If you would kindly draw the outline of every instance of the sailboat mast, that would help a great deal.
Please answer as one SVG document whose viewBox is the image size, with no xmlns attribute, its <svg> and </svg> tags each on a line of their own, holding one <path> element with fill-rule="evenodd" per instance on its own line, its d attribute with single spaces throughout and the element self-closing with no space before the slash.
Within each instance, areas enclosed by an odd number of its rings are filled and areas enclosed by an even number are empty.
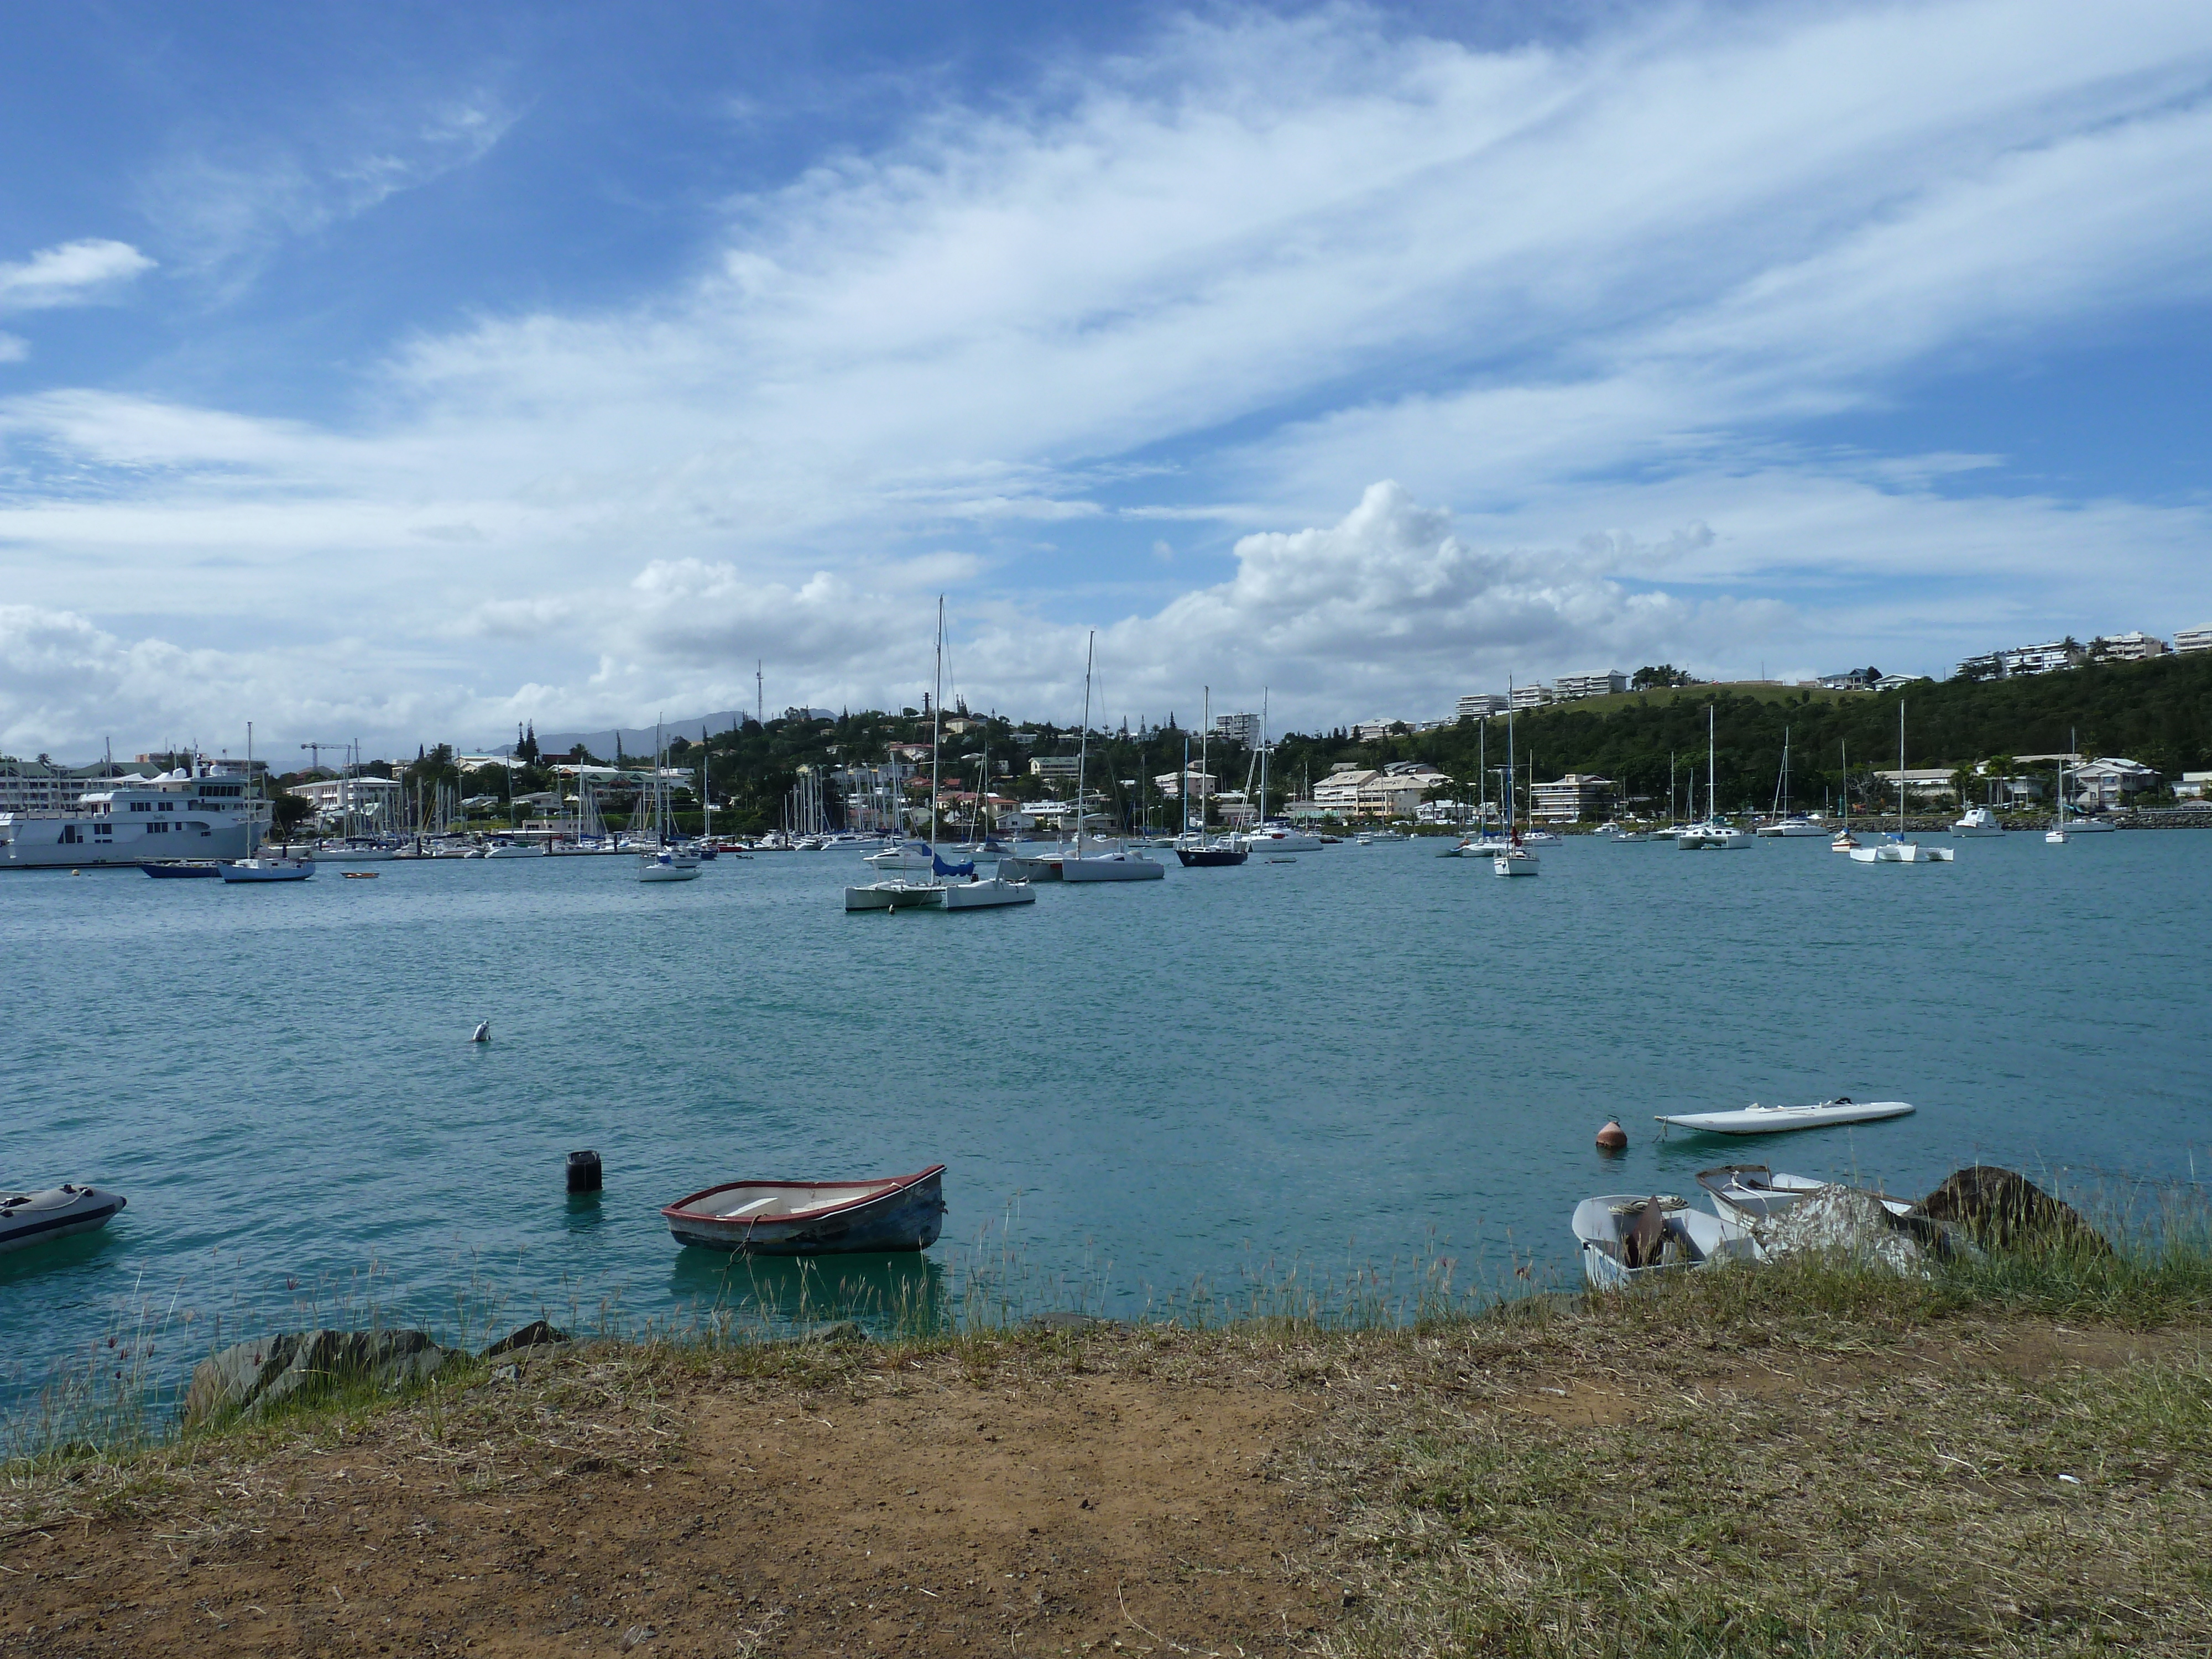
<svg viewBox="0 0 2212 1659">
<path fill-rule="evenodd" d="M 1260 761 L 1261 764 L 1259 814 L 1256 827 L 1265 829 L 1268 787 L 1270 745 L 1268 740 L 1268 722 L 1267 719 L 1268 690 L 1263 687 L 1262 721 L 1260 733 L 1261 742 Z"/>
<path fill-rule="evenodd" d="M 1201 753 L 1200 771 L 1202 775 L 1209 774 L 1208 751 L 1211 724 L 1210 685 L 1204 688 L 1201 732 Z M 1202 842 L 1206 830 L 1210 805 L 1210 790 L 1201 794 L 1200 811 L 1200 839 Z"/>
<path fill-rule="evenodd" d="M 938 838 L 938 820 L 939 783 L 939 756 L 942 714 L 942 660 L 945 624 L 945 600 L 940 594 L 938 620 L 935 671 L 932 702 L 933 722 L 932 764 L 929 842 L 933 852 Z"/>
<path fill-rule="evenodd" d="M 1905 826 L 1905 795 L 1906 788 L 1905 769 L 1905 703 L 1900 699 L 1899 708 L 1899 835 L 1902 837 Z"/>
<path fill-rule="evenodd" d="M 1095 656 L 1095 630 L 1091 630 L 1087 642 L 1085 685 L 1079 748 L 1079 778 L 1076 800 L 1077 817 L 1077 857 L 1084 857 L 1085 823 L 1085 799 L 1087 769 L 1087 740 L 1093 663 Z"/>
<path fill-rule="evenodd" d="M 1716 705 L 1709 703 L 1709 769 L 1706 816 L 1708 820 L 1717 822 L 1715 772 L 1715 712 Z"/>
</svg>

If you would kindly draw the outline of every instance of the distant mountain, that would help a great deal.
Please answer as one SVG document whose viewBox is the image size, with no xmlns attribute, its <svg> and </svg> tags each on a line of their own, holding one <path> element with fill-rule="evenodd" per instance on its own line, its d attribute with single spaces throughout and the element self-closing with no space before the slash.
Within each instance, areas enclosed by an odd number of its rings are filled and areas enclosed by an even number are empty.
<svg viewBox="0 0 2212 1659">
<path fill-rule="evenodd" d="M 624 756 L 651 755 L 654 741 L 654 727 L 649 726 L 537 734 L 540 752 L 548 756 L 566 756 L 580 742 L 592 755 L 608 760 L 617 752 L 617 738 Z M 664 740 L 681 736 L 696 743 L 703 728 L 709 732 L 725 732 L 751 715 L 750 711 L 724 711 L 664 721 L 659 729 Z M 778 719 L 803 714 L 824 719 L 836 718 L 836 711 L 817 708 L 802 710 L 793 708 L 778 711 Z M 483 752 L 503 756 L 510 753 L 515 745 L 508 742 Z"/>
</svg>

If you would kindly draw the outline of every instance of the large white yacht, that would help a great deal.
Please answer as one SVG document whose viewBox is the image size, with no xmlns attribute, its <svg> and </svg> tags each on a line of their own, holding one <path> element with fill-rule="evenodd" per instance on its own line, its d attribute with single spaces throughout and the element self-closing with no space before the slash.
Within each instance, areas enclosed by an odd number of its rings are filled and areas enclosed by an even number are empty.
<svg viewBox="0 0 2212 1659">
<path fill-rule="evenodd" d="M 237 860 L 252 855 L 264 808 L 248 798 L 248 782 L 243 776 L 180 768 L 155 776 L 106 780 L 82 795 L 74 812 L 49 817 L 0 812 L 0 867 L 79 866 L 191 860 Z"/>
</svg>

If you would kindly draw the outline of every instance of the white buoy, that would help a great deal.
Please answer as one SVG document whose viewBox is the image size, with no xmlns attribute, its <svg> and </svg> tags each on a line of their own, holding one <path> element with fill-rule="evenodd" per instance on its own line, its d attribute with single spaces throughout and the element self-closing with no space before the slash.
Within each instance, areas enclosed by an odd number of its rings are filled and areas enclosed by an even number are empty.
<svg viewBox="0 0 2212 1659">
<path fill-rule="evenodd" d="M 470 1041 L 477 1043 L 488 1042 L 489 1036 L 489 1022 L 487 1020 L 481 1023 L 476 1027 Z"/>
</svg>

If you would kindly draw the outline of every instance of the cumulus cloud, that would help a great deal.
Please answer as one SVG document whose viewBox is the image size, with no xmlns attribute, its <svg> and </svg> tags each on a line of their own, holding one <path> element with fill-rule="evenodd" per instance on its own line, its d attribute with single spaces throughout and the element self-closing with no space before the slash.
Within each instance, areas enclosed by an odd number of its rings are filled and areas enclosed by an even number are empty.
<svg viewBox="0 0 2212 1659">
<path fill-rule="evenodd" d="M 2154 307 L 2210 301 L 2212 14 L 2178 3 L 2085 10 L 2058 0 L 1938 0 L 1923 6 L 1674 8 L 1610 22 L 1575 43 L 1487 50 L 1387 26 L 1358 8 L 1175 20 L 1114 59 L 1066 63 L 982 108 L 948 100 L 717 210 L 695 267 L 634 305 L 498 315 L 416 335 L 332 399 L 347 417 L 322 423 L 65 387 L 0 403 L 0 556 L 11 598 L 133 634 L 191 639 L 240 614 L 287 641 L 320 638 L 331 614 L 374 609 L 358 659 L 367 684 L 439 687 L 440 708 L 489 707 L 526 687 L 585 721 L 737 694 L 759 657 L 789 668 L 792 701 L 868 702 L 910 694 L 932 589 L 951 590 L 966 678 L 1006 705 L 1066 696 L 1087 613 L 1106 616 L 1116 685 L 1157 713 L 1201 680 L 1273 685 L 1312 717 L 1439 707 L 1468 680 L 1668 658 L 1724 672 L 1769 659 L 1944 662 L 2002 630 L 2154 626 L 2170 605 L 2212 607 L 2203 507 L 2025 492 L 1986 458 L 1819 450 L 1786 435 L 1804 417 L 1910 403 L 1917 377 Z M 484 153 L 505 127 L 493 100 L 309 152 L 191 149 L 148 185 L 149 210 L 189 262 L 223 271 Z M 1165 523 L 1181 525 L 1171 562 L 1144 558 Z M 158 623 L 94 611 L 119 592 Z"/>
<path fill-rule="evenodd" d="M 155 262 L 126 242 L 104 239 L 87 239 L 42 249 L 20 263 L 0 263 L 0 311 L 25 311 L 89 304 L 112 297 L 133 278 L 155 267 Z"/>
</svg>

